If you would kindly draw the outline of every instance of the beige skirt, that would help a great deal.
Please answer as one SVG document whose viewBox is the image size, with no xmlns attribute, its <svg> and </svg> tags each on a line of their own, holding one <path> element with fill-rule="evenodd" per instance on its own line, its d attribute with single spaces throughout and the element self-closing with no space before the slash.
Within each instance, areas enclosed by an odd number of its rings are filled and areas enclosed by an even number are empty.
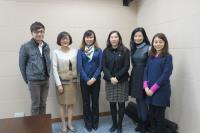
<svg viewBox="0 0 200 133">
<path fill-rule="evenodd" d="M 76 103 L 77 93 L 77 83 L 70 83 L 72 84 L 67 84 L 63 85 L 64 93 L 60 94 L 56 86 L 56 90 L 57 100 L 59 104 L 66 104 L 66 105 L 70 104 L 74 104 Z"/>
</svg>

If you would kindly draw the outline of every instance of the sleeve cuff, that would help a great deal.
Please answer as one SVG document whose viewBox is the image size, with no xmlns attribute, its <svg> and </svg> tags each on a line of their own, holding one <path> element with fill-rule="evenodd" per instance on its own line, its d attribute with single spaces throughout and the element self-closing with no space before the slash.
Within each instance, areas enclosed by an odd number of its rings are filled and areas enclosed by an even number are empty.
<svg viewBox="0 0 200 133">
<path fill-rule="evenodd" d="M 91 79 L 87 77 L 85 80 L 86 83 Z"/>
<path fill-rule="evenodd" d="M 56 84 L 56 86 L 58 86 L 62 85 L 61 81 L 57 81 Z"/>
<path fill-rule="evenodd" d="M 144 90 L 147 86 L 148 88 L 148 81 L 144 81 L 143 84 L 143 85 Z"/>
<path fill-rule="evenodd" d="M 97 79 L 98 77 L 99 76 L 95 74 L 93 77 L 93 78 Z"/>
<path fill-rule="evenodd" d="M 158 90 L 160 86 L 156 83 L 151 87 L 151 91 L 154 93 Z"/>
<path fill-rule="evenodd" d="M 95 77 L 91 78 L 96 81 L 96 78 Z"/>
</svg>

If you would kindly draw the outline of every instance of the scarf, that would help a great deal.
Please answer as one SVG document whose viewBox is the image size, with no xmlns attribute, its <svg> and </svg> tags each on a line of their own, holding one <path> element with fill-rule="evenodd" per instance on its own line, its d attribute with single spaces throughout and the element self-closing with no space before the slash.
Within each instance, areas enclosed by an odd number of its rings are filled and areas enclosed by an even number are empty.
<svg viewBox="0 0 200 133">
<path fill-rule="evenodd" d="M 92 60 L 92 59 L 94 52 L 94 45 L 85 45 L 85 52 L 86 56 L 90 59 L 88 60 Z"/>
</svg>

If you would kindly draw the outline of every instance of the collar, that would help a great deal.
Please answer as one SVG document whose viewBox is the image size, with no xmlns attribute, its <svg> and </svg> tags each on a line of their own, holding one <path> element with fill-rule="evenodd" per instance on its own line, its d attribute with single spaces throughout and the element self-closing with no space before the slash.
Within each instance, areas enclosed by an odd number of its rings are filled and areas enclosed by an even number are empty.
<svg viewBox="0 0 200 133">
<path fill-rule="evenodd" d="M 114 48 L 111 46 L 110 50 L 113 51 L 118 51 L 119 49 L 119 47 L 115 48 Z"/>
<path fill-rule="evenodd" d="M 95 46 L 92 44 L 87 45 L 89 44 L 87 44 L 84 46 L 88 47 Z"/>
<path fill-rule="evenodd" d="M 81 48 L 82 51 L 85 52 L 85 47 L 89 47 L 91 46 L 89 45 L 85 45 L 84 49 Z M 94 51 L 97 51 L 99 49 L 97 48 L 93 45 L 90 45 L 93 46 L 94 46 Z"/>
<path fill-rule="evenodd" d="M 37 47 L 39 44 L 33 37 L 31 40 Z M 43 43 L 44 45 L 44 42 Z"/>
<path fill-rule="evenodd" d="M 38 47 L 43 47 L 44 45 L 43 41 L 42 44 L 39 44 Z"/>
<path fill-rule="evenodd" d="M 136 44 L 136 48 L 141 48 L 145 46 L 146 44 L 147 43 L 142 43 L 137 45 Z"/>
<path fill-rule="evenodd" d="M 31 41 L 35 46 L 39 47 L 39 43 L 34 39 L 32 37 Z M 46 44 L 43 40 L 42 43 L 42 45 L 40 45 L 42 48 L 46 46 Z"/>
</svg>

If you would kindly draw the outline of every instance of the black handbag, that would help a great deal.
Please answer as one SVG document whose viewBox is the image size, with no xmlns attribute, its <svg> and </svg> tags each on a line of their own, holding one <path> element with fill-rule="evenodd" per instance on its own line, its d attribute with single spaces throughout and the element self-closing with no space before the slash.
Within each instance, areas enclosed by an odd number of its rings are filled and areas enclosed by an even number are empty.
<svg viewBox="0 0 200 133">
<path fill-rule="evenodd" d="M 137 104 L 133 102 L 129 102 L 125 110 L 125 114 L 130 117 L 133 121 L 135 123 L 139 122 L 139 119 L 137 113 Z M 175 123 L 169 120 L 165 119 L 165 129 L 166 133 L 178 133 L 177 131 L 178 127 L 179 126 Z M 149 126 L 149 122 L 146 123 L 148 123 L 147 125 Z"/>
<path fill-rule="evenodd" d="M 137 123 L 138 122 L 139 122 L 138 116 L 137 113 L 137 109 L 136 105 L 137 107 L 136 103 L 132 102 L 129 102 L 125 110 L 125 114 L 129 116 L 133 121 Z"/>
</svg>

